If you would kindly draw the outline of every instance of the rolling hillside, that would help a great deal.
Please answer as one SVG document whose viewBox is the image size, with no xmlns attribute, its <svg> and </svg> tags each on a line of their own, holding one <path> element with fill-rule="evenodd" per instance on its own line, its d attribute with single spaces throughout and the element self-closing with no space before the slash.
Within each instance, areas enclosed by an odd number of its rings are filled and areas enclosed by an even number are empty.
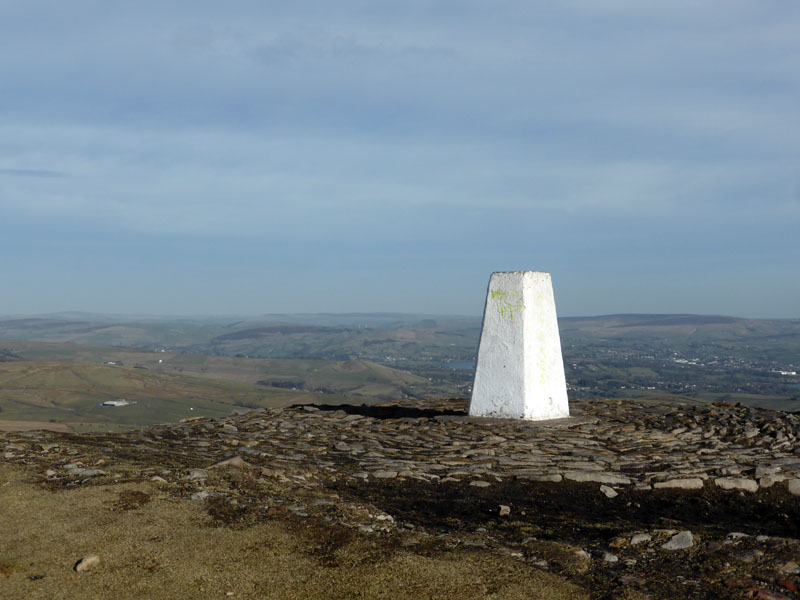
<svg viewBox="0 0 800 600">
<path fill-rule="evenodd" d="M 282 390 L 249 384 L 93 364 L 53 361 L 14 361 L 0 364 L 0 418 L 9 421 L 49 421 L 68 424 L 76 429 L 93 429 L 170 422 L 193 416 L 221 416 L 229 414 L 238 407 L 249 408 L 276 406 L 318 399 L 313 395 L 291 390 Z M 104 401 L 124 399 L 132 403 L 122 407 L 102 407 Z"/>
<path fill-rule="evenodd" d="M 229 414 L 233 409 L 281 406 L 298 403 L 368 403 L 381 400 L 396 400 L 411 396 L 433 397 L 451 395 L 455 390 L 443 384 L 435 384 L 422 377 L 381 365 L 354 359 L 342 361 L 243 358 L 90 346 L 69 343 L 9 342 L 0 343 L 0 420 L 68 423 L 82 429 L 95 429 L 113 425 L 131 426 L 173 421 L 195 415 L 214 416 Z M 133 404 L 117 408 L 101 407 L 103 401 L 126 399 Z"/>
</svg>

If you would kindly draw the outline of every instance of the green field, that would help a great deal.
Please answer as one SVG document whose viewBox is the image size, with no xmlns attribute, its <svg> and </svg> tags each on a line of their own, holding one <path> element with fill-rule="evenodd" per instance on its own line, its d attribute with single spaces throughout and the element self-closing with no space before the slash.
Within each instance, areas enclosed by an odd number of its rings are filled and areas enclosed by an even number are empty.
<svg viewBox="0 0 800 600">
<path fill-rule="evenodd" d="M 220 416 L 230 414 L 234 409 L 277 406 L 300 402 L 319 401 L 317 395 L 250 384 L 181 375 L 156 373 L 138 369 L 83 363 L 52 361 L 21 361 L 0 363 L 0 420 L 51 421 L 68 424 L 77 429 L 102 429 L 116 425 L 131 426 L 175 421 L 192 416 Z M 132 404 L 122 407 L 102 407 L 103 401 L 126 399 Z"/>
<path fill-rule="evenodd" d="M 110 429 L 174 421 L 193 416 L 223 416 L 236 409 L 283 406 L 299 403 L 367 403 L 385 400 L 399 400 L 409 396 L 452 396 L 456 390 L 445 384 L 437 384 L 417 375 L 362 360 L 333 361 L 288 359 L 262 359 L 90 346 L 78 344 L 7 341 L 0 345 L 0 404 L 0 421 L 32 421 L 66 423 L 78 430 Z M 103 401 L 126 399 L 132 404 L 122 407 L 102 407 Z"/>
</svg>

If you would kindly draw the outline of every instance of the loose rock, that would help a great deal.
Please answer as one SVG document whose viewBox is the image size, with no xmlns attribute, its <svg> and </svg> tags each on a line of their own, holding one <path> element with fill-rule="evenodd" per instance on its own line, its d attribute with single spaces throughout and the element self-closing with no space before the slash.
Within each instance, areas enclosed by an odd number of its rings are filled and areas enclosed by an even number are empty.
<svg viewBox="0 0 800 600">
<path fill-rule="evenodd" d="M 490 482 L 482 480 L 474 480 L 470 482 L 470 486 L 483 488 L 491 486 Z"/>
<path fill-rule="evenodd" d="M 576 471 L 574 472 L 564 472 L 562 476 L 566 479 L 578 482 L 590 482 L 615 485 L 627 485 L 631 483 L 630 479 L 624 476 L 601 472 L 581 471 Z"/>
<path fill-rule="evenodd" d="M 656 489 L 684 489 L 688 490 L 703 489 L 704 485 L 704 481 L 699 478 L 690 478 L 688 479 L 674 479 L 655 483 L 653 487 Z"/>
<path fill-rule="evenodd" d="M 757 482 L 753 480 L 744 478 L 736 478 L 725 477 L 721 478 L 714 479 L 715 484 L 719 487 L 726 490 L 740 490 L 750 492 L 756 492 L 759 486 Z"/>
<path fill-rule="evenodd" d="M 603 561 L 609 563 L 616 563 L 620 560 L 619 559 L 615 554 L 607 552 L 605 552 L 603 556 Z"/>
<path fill-rule="evenodd" d="M 207 471 L 199 469 L 190 470 L 186 477 L 187 480 L 194 481 L 204 479 L 208 477 Z"/>
<path fill-rule="evenodd" d="M 786 574 L 800 574 L 800 566 L 797 562 L 793 561 L 788 561 L 780 566 L 779 569 L 780 572 Z"/>
<path fill-rule="evenodd" d="M 694 545 L 694 539 L 692 534 L 690 531 L 686 530 L 675 535 L 666 543 L 661 546 L 664 549 L 670 551 L 688 549 Z"/>
<path fill-rule="evenodd" d="M 604 485 L 601 485 L 600 488 L 601 492 L 608 498 L 610 499 L 614 498 L 618 496 L 618 492 L 612 488 L 608 486 Z"/>
<path fill-rule="evenodd" d="M 238 455 L 232 457 L 213 464 L 210 468 L 223 468 L 227 467 L 239 469 L 247 469 L 251 466 Z"/>
<path fill-rule="evenodd" d="M 92 554 L 78 560 L 75 564 L 73 568 L 74 572 L 83 572 L 87 571 L 96 567 L 100 564 L 101 560 L 99 556 L 95 554 Z"/>
</svg>

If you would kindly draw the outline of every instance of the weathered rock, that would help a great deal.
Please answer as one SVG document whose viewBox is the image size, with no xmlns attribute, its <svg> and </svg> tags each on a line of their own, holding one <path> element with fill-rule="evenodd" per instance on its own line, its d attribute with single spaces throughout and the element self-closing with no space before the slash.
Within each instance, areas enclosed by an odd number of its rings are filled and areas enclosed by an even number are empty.
<svg viewBox="0 0 800 600">
<path fill-rule="evenodd" d="M 677 489 L 692 490 L 703 489 L 704 485 L 704 481 L 699 478 L 688 478 L 686 479 L 673 479 L 654 483 L 653 486 L 656 489 Z"/>
<path fill-rule="evenodd" d="M 764 476 L 759 479 L 759 487 L 764 488 L 769 488 L 778 483 L 785 481 L 788 478 L 782 474 L 769 474 Z"/>
<path fill-rule="evenodd" d="M 797 562 L 793 561 L 788 561 L 780 566 L 779 569 L 780 572 L 786 574 L 800 574 L 800 566 Z"/>
<path fill-rule="evenodd" d="M 199 469 L 191 469 L 184 479 L 188 479 L 190 481 L 195 481 L 205 479 L 208 477 L 207 471 Z"/>
<path fill-rule="evenodd" d="M 100 469 L 78 469 L 76 472 L 79 476 L 88 478 L 102 476 L 107 474 L 106 472 Z"/>
<path fill-rule="evenodd" d="M 568 471 L 563 473 L 563 478 L 578 482 L 590 482 L 613 485 L 628 485 L 632 481 L 627 477 L 610 473 L 581 471 Z"/>
<path fill-rule="evenodd" d="M 644 533 L 637 533 L 632 536 L 630 542 L 632 546 L 634 546 L 651 541 L 652 537 L 651 535 Z"/>
<path fill-rule="evenodd" d="M 557 483 L 561 482 L 564 479 L 560 473 L 553 473 L 551 474 L 535 474 L 537 475 L 518 474 L 517 477 L 519 479 L 524 479 L 534 481 Z"/>
<path fill-rule="evenodd" d="M 618 492 L 610 487 L 605 485 L 601 485 L 600 490 L 607 498 L 612 499 L 618 496 Z"/>
<path fill-rule="evenodd" d="M 740 490 L 750 492 L 755 492 L 758 490 L 759 486 L 757 482 L 751 479 L 743 478 L 723 477 L 714 479 L 715 485 L 726 490 Z"/>
<path fill-rule="evenodd" d="M 660 547 L 662 548 L 671 551 L 687 549 L 694 545 L 694 539 L 692 533 L 687 530 L 686 531 L 682 531 L 675 535 L 667 542 Z"/>
<path fill-rule="evenodd" d="M 606 552 L 603 555 L 603 561 L 609 563 L 617 563 L 619 560 L 618 556 L 612 553 Z"/>
<path fill-rule="evenodd" d="M 250 465 L 243 459 L 238 455 L 237 455 L 218 462 L 209 467 L 211 469 L 224 468 L 249 469 Z"/>
<path fill-rule="evenodd" d="M 99 566 L 101 560 L 99 556 L 95 554 L 93 554 L 82 558 L 75 563 L 72 569 L 76 572 L 84 572 Z"/>
<path fill-rule="evenodd" d="M 778 474 L 781 470 L 781 467 L 778 465 L 763 465 L 756 467 L 755 472 L 755 478 L 760 479 L 770 475 Z"/>
<path fill-rule="evenodd" d="M 787 488 L 790 494 L 796 496 L 800 496 L 800 479 L 792 479 L 787 482 Z"/>
</svg>

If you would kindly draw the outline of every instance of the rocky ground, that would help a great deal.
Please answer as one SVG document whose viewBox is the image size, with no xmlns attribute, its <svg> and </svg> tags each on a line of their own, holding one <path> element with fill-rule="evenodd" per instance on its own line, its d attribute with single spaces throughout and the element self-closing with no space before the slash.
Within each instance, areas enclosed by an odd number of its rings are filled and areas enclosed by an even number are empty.
<svg viewBox="0 0 800 600">
<path fill-rule="evenodd" d="M 301 406 L 250 412 L 218 420 L 196 419 L 119 434 L 74 434 L 36 431 L 0 434 L 0 455 L 5 463 L 25 466 L 39 484 L 53 490 L 150 480 L 179 497 L 205 504 L 209 516 L 228 527 L 243 527 L 268 519 L 302 520 L 378 538 L 387 549 L 399 544 L 412 532 L 430 533 L 437 553 L 460 547 L 509 556 L 533 570 L 549 571 L 579 585 L 595 597 L 800 599 L 800 415 L 728 405 L 690 406 L 647 404 L 633 401 L 573 400 L 570 419 L 537 423 L 469 418 L 464 399 L 374 406 Z M 336 549 L 320 545 L 321 557 Z"/>
</svg>

